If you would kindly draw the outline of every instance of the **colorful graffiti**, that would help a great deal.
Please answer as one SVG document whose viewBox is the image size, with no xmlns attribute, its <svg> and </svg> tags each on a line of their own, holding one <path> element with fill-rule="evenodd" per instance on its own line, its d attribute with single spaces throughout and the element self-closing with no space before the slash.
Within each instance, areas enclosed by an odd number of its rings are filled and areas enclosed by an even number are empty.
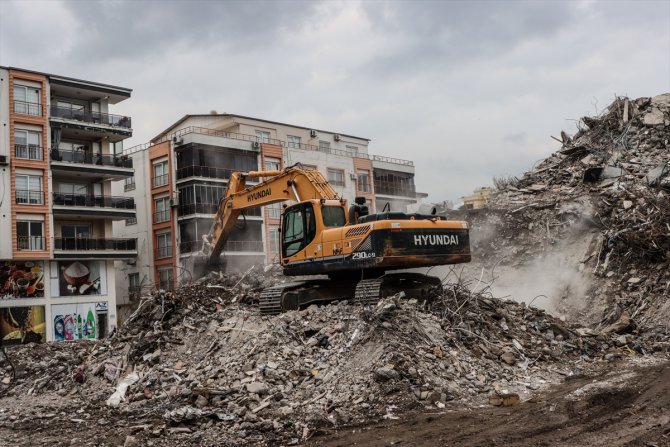
<svg viewBox="0 0 670 447">
<path fill-rule="evenodd" d="M 98 324 L 96 310 L 97 303 L 80 303 L 78 304 L 72 304 L 54 305 L 51 307 L 53 319 L 54 341 L 68 341 L 86 339 L 96 339 L 98 336 Z"/>
<path fill-rule="evenodd" d="M 33 342 L 40 343 L 46 341 L 46 331 L 45 310 L 45 306 L 16 306 L 18 307 L 0 308 L 0 337 L 3 345 L 10 344 L 20 344 Z"/>
<path fill-rule="evenodd" d="M 37 298 L 44 297 L 44 267 L 42 261 L 0 261 L 0 299 L 31 298 Z"/>
</svg>

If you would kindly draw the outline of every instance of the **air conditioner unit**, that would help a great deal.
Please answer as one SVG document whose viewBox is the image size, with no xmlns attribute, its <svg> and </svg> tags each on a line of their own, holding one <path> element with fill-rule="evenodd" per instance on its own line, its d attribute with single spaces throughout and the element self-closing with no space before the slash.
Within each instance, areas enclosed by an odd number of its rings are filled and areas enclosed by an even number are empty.
<svg viewBox="0 0 670 447">
<path fill-rule="evenodd" d="M 313 138 L 317 137 L 318 134 L 316 130 L 311 130 L 310 132 L 310 136 Z"/>
<path fill-rule="evenodd" d="M 8 163 L 8 159 L 6 155 L 0 155 L 0 166 L 6 166 L 10 163 Z"/>
<path fill-rule="evenodd" d="M 184 144 L 183 138 L 179 138 L 175 136 L 174 136 L 172 140 L 174 145 L 176 146 Z"/>
<path fill-rule="evenodd" d="M 170 203 L 172 207 L 176 207 L 179 206 L 179 198 L 180 197 L 176 196 L 171 199 L 170 198 Z"/>
<path fill-rule="evenodd" d="M 340 141 L 341 137 L 339 134 L 334 134 L 334 141 Z"/>
<path fill-rule="evenodd" d="M 254 142 L 252 142 L 252 147 L 255 149 L 260 149 L 260 142 L 256 141 Z"/>
<path fill-rule="evenodd" d="M 356 174 L 354 173 L 350 173 L 350 179 L 352 180 L 356 180 L 357 178 Z"/>
<path fill-rule="evenodd" d="M 126 262 L 128 265 L 136 265 L 137 261 L 136 259 L 130 259 L 126 260 Z"/>
</svg>

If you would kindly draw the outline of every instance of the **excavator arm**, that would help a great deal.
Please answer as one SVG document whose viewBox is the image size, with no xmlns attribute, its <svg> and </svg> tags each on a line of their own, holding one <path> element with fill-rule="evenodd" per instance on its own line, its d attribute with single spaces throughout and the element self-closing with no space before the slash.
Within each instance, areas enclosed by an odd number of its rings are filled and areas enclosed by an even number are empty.
<svg viewBox="0 0 670 447">
<path fill-rule="evenodd" d="M 221 253 L 239 217 L 244 210 L 290 200 L 299 202 L 310 199 L 341 200 L 341 198 L 319 171 L 294 167 L 289 167 L 282 170 L 266 171 L 235 172 L 231 174 L 226 192 L 220 200 L 218 209 L 208 235 L 203 236 L 203 252 L 208 258 L 210 264 L 217 264 Z M 246 187 L 246 180 L 255 178 L 265 179 L 256 185 Z"/>
</svg>

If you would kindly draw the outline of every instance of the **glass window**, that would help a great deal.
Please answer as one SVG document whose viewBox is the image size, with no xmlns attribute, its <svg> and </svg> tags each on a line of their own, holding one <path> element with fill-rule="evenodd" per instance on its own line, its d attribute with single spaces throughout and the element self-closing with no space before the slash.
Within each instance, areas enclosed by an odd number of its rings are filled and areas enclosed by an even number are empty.
<svg viewBox="0 0 670 447">
<path fill-rule="evenodd" d="M 39 132 L 23 130 L 14 130 L 15 156 L 18 158 L 37 160 L 42 160 L 41 139 L 41 133 Z"/>
<path fill-rule="evenodd" d="M 287 146 L 290 148 L 300 148 L 301 141 L 301 137 L 297 136 L 287 135 Z"/>
<path fill-rule="evenodd" d="M 332 184 L 333 185 L 339 186 L 343 186 L 345 185 L 344 176 L 344 171 L 342 170 L 328 168 L 327 172 L 328 178 L 328 182 Z"/>
<path fill-rule="evenodd" d="M 345 145 L 346 149 L 351 152 L 353 152 L 355 155 L 358 151 L 358 147 L 354 145 Z"/>
<path fill-rule="evenodd" d="M 296 207 L 285 214 L 283 236 L 284 250 L 285 256 L 291 256 L 300 250 L 304 237 L 302 207 Z"/>
<path fill-rule="evenodd" d="M 280 160 L 272 158 L 265 158 L 265 163 L 264 170 L 267 171 L 279 170 L 281 166 Z"/>
<path fill-rule="evenodd" d="M 169 220 L 170 216 L 170 201 L 169 197 L 163 197 L 161 198 L 155 199 L 155 206 L 154 223 L 165 222 Z"/>
<path fill-rule="evenodd" d="M 124 186 L 124 191 L 128 191 L 133 190 L 136 188 L 134 176 L 130 177 L 128 177 L 125 179 Z"/>
<path fill-rule="evenodd" d="M 323 222 L 326 227 L 343 227 L 346 223 L 345 213 L 343 208 L 338 206 L 325 206 L 320 209 L 322 210 Z"/>
<path fill-rule="evenodd" d="M 319 140 L 319 151 L 328 152 L 330 152 L 330 142 L 328 141 Z"/>
<path fill-rule="evenodd" d="M 26 175 L 16 175 L 15 183 L 16 193 L 16 204 L 39 205 L 43 204 L 42 181 L 42 176 Z"/>
<path fill-rule="evenodd" d="M 18 250 L 30 250 L 35 251 L 44 250 L 43 223 L 42 221 L 17 221 L 17 246 Z"/>
<path fill-rule="evenodd" d="M 158 187 L 163 186 L 168 184 L 168 161 L 167 160 L 160 162 L 153 164 L 153 173 L 154 177 L 153 186 Z"/>
<path fill-rule="evenodd" d="M 275 219 L 280 219 L 282 210 L 282 207 L 281 203 L 274 203 L 276 204 L 271 204 L 267 206 L 268 212 L 268 218 Z"/>
<path fill-rule="evenodd" d="M 269 251 L 272 253 L 279 253 L 279 234 L 278 227 L 276 226 L 270 226 L 269 229 Z"/>
<path fill-rule="evenodd" d="M 135 217 L 128 217 L 130 218 L 126 218 L 125 223 L 126 226 L 129 226 L 137 224 L 137 218 Z"/>
<path fill-rule="evenodd" d="M 173 289 L 173 269 L 171 265 L 170 267 L 162 268 L 158 269 L 159 281 L 158 285 L 160 289 L 169 290 Z"/>
<path fill-rule="evenodd" d="M 41 93 L 40 89 L 25 86 L 15 85 L 14 88 L 14 111 L 17 113 L 40 116 L 41 114 L 41 104 L 40 106 Z"/>
<path fill-rule="evenodd" d="M 157 234 L 157 258 L 159 259 L 168 257 L 172 256 L 172 249 L 171 232 L 161 233 Z"/>
<path fill-rule="evenodd" d="M 358 170 L 357 175 L 357 187 L 358 191 L 367 193 L 371 192 L 370 180 L 370 176 L 369 171 L 365 170 Z"/>
<path fill-rule="evenodd" d="M 140 289 L 140 284 L 139 273 L 129 273 L 128 276 L 129 292 L 131 293 L 135 293 L 139 291 Z"/>
<path fill-rule="evenodd" d="M 255 132 L 256 138 L 258 142 L 267 143 L 270 141 L 270 132 L 256 130 Z"/>
</svg>

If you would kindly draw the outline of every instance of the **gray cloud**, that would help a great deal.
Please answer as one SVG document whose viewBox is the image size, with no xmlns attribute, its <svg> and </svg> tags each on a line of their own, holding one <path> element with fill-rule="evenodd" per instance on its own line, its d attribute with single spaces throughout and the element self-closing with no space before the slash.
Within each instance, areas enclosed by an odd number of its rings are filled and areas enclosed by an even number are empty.
<svg viewBox="0 0 670 447">
<path fill-rule="evenodd" d="M 518 174 L 558 148 L 549 135 L 574 131 L 574 120 L 604 108 L 616 94 L 648 96 L 670 91 L 670 1 L 323 1 L 319 2 L 249 1 L 23 1 L 0 1 L 0 63 L 132 87 L 134 97 L 115 106 L 113 111 L 133 116 L 135 136 L 128 144 L 143 143 L 186 113 L 206 113 L 213 109 L 321 128 L 371 138 L 371 152 L 415 160 L 418 190 L 429 192 L 431 200 L 456 199 L 497 176 Z"/>
</svg>

